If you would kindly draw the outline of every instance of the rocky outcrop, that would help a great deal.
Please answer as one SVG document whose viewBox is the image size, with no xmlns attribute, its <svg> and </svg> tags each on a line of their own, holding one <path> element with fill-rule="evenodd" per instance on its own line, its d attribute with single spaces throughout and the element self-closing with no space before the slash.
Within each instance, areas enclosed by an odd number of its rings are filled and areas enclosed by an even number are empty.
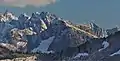
<svg viewBox="0 0 120 61">
<path fill-rule="evenodd" d="M 28 57 L 23 57 L 11 59 L 0 60 L 1 61 L 37 61 L 37 57 L 35 56 L 32 56 Z M 40 60 L 39 59 L 39 61 L 40 61 Z"/>
<path fill-rule="evenodd" d="M 119 31 L 119 28 L 117 26 L 116 28 L 108 29 L 106 31 L 108 35 L 110 35 L 114 34 L 114 33 Z"/>
<path fill-rule="evenodd" d="M 0 46 L 1 46 L 11 51 L 11 50 L 15 50 L 25 52 L 37 52 L 48 53 L 46 54 L 50 53 L 50 54 L 54 52 L 54 54 L 57 54 L 61 56 L 65 56 L 70 57 L 79 55 L 82 56 L 81 54 L 85 53 L 88 54 L 89 61 L 92 60 L 92 61 L 99 60 L 102 58 L 107 56 L 108 58 L 106 59 L 110 59 L 109 58 L 108 56 L 112 54 L 114 55 L 115 52 L 118 51 L 119 47 L 119 33 L 114 33 L 118 31 L 119 31 L 118 28 L 109 29 L 106 31 L 105 29 L 101 28 L 96 24 L 94 22 L 87 24 L 80 24 L 78 25 L 71 22 L 58 17 L 54 14 L 52 14 L 48 12 L 43 12 L 39 13 L 39 12 L 32 13 L 31 17 L 25 14 L 21 14 L 18 18 L 13 15 L 13 14 L 6 11 L 4 14 L 0 14 Z"/>
<path fill-rule="evenodd" d="M 120 31 L 115 33 L 114 34 L 107 37 L 107 38 L 93 39 L 92 40 L 87 42 L 87 43 L 80 45 L 79 48 L 79 50 L 80 48 L 79 53 L 87 53 L 90 55 L 86 56 L 89 58 L 83 60 L 86 61 L 114 61 L 115 60 L 116 61 L 120 58 L 118 58 L 120 54 L 120 46 L 119 48 L 120 44 L 120 40 L 119 42 L 120 36 Z M 82 56 L 78 57 L 82 59 L 78 59 L 81 60 L 85 57 L 82 58 L 80 57 Z"/>
</svg>

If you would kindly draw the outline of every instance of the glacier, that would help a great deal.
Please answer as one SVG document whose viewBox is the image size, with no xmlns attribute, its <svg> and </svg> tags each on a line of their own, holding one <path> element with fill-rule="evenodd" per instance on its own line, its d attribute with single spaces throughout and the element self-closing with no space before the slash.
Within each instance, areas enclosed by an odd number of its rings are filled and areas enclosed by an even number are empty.
<svg viewBox="0 0 120 61">
<path fill-rule="evenodd" d="M 118 50 L 118 51 L 110 55 L 111 56 L 120 55 L 120 50 Z"/>
<path fill-rule="evenodd" d="M 32 52 L 37 52 L 48 53 L 52 53 L 54 51 L 47 51 L 49 47 L 49 45 L 54 41 L 52 40 L 56 37 L 54 36 L 51 37 L 46 40 L 43 40 L 38 47 L 32 50 Z"/>
<path fill-rule="evenodd" d="M 82 56 L 88 56 L 90 54 L 86 53 L 79 53 L 73 58 L 78 58 Z"/>
<path fill-rule="evenodd" d="M 109 42 L 105 41 L 103 41 L 102 46 L 103 44 L 103 48 L 102 48 L 97 51 L 101 51 L 105 49 L 109 46 Z"/>
</svg>

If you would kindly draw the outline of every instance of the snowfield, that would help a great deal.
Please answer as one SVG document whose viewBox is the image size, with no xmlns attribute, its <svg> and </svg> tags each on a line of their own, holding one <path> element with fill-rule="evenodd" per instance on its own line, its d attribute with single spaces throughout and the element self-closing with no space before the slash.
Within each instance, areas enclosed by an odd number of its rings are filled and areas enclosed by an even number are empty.
<svg viewBox="0 0 120 61">
<path fill-rule="evenodd" d="M 82 56 L 88 56 L 90 54 L 86 53 L 79 53 L 73 58 L 78 58 Z"/>
<path fill-rule="evenodd" d="M 105 40 L 102 44 L 103 46 L 104 47 L 98 50 L 99 51 L 101 51 L 105 49 L 109 46 L 109 43 L 106 41 Z"/>
<path fill-rule="evenodd" d="M 32 50 L 32 52 L 40 52 L 41 51 L 43 53 L 53 53 L 53 51 L 47 51 L 49 47 L 49 46 L 52 42 L 55 37 L 55 36 L 51 37 L 46 40 L 43 40 L 38 47 Z"/>
</svg>

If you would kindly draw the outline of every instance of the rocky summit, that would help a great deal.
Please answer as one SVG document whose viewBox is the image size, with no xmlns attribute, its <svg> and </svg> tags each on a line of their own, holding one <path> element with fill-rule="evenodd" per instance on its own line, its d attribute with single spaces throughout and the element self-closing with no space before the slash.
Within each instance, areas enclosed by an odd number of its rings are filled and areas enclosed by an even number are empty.
<svg viewBox="0 0 120 61">
<path fill-rule="evenodd" d="M 1 13 L 0 16 L 0 57 L 2 60 L 3 61 L 7 60 L 12 61 L 20 61 L 17 59 L 21 59 L 21 61 L 31 61 L 32 58 L 34 58 L 33 61 L 54 61 L 58 60 L 63 61 L 101 61 L 119 61 L 120 53 L 120 32 L 118 27 L 113 28 L 109 29 L 104 29 L 98 26 L 96 23 L 92 22 L 91 22 L 87 24 L 75 24 L 71 22 L 68 20 L 66 20 L 48 12 L 40 12 L 42 13 L 36 12 L 32 13 L 32 15 L 30 16 L 24 13 L 17 17 L 12 13 L 7 11 L 5 13 Z"/>
</svg>

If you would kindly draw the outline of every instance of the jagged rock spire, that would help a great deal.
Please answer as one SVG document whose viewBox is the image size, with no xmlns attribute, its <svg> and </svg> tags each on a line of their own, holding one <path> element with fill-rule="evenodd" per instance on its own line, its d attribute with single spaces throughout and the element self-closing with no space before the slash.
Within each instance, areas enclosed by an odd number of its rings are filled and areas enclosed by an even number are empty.
<svg viewBox="0 0 120 61">
<path fill-rule="evenodd" d="M 6 10 L 3 15 L 4 15 L 5 17 L 8 12 L 8 10 Z"/>
</svg>

